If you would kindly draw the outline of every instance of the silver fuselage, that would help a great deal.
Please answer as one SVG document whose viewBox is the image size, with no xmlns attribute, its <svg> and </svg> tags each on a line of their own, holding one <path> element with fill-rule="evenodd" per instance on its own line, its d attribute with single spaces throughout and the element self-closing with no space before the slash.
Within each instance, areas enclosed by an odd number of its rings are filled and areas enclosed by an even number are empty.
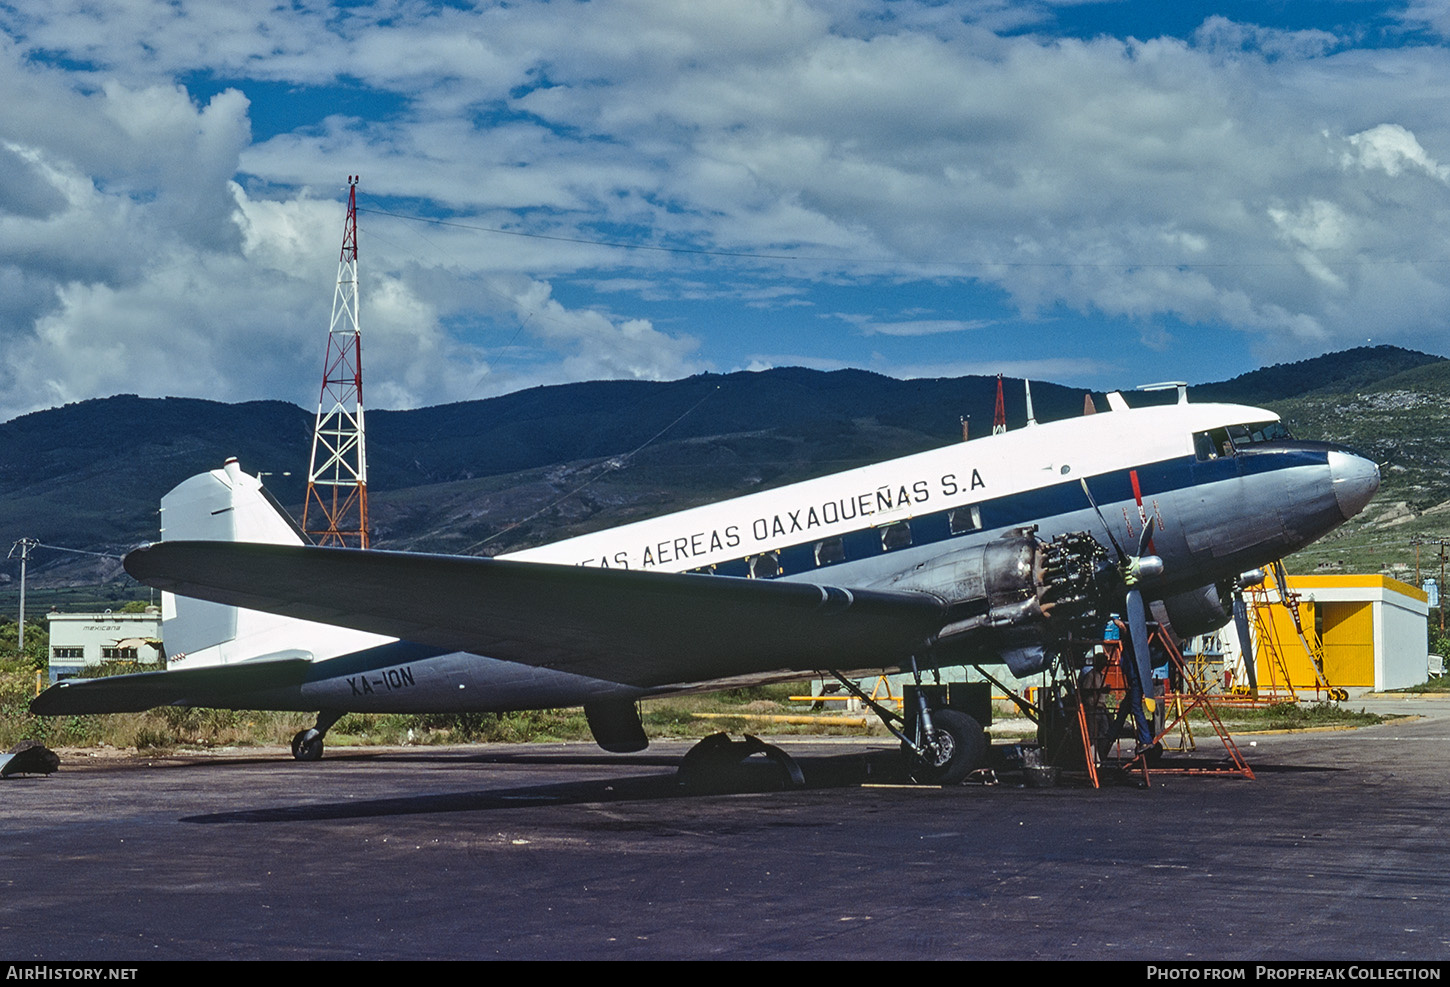
<svg viewBox="0 0 1450 987">
<path fill-rule="evenodd" d="M 1152 551 L 1164 560 L 1163 575 L 1143 587 L 1148 599 L 1164 600 L 1213 586 L 1301 549 L 1358 514 L 1379 487 L 1377 466 L 1341 446 L 1282 439 L 1244 439 L 1248 425 L 1278 422 L 1267 410 L 1231 405 L 1183 405 L 1119 411 L 1022 429 L 542 546 L 509 557 L 518 560 L 790 580 L 842 587 L 935 591 L 951 572 L 950 559 L 1012 530 L 1034 525 L 1042 538 L 1084 530 L 1104 544 L 1136 545 L 1145 518 L 1153 526 Z M 562 706 L 763 681 L 764 676 L 679 682 L 644 688 L 388 639 L 335 654 L 318 653 L 302 686 L 249 693 L 226 704 L 238 707 L 370 711 L 495 711 Z M 1226 430 L 1237 430 L 1242 442 L 1222 442 Z"/>
</svg>

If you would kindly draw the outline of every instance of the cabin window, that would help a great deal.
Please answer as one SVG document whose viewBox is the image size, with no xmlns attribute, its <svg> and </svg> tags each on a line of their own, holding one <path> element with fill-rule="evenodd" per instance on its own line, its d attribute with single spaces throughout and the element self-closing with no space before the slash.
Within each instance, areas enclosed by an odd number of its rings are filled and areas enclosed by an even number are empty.
<svg viewBox="0 0 1450 987">
<path fill-rule="evenodd" d="M 769 552 L 751 557 L 749 561 L 749 578 L 773 578 L 780 575 L 782 571 L 779 561 L 779 552 Z"/>
<path fill-rule="evenodd" d="M 880 530 L 882 547 L 883 551 L 891 551 L 912 545 L 912 538 L 910 524 L 906 521 L 898 521 L 883 526 Z"/>
<path fill-rule="evenodd" d="M 137 657 L 137 649 L 133 647 L 128 648 L 114 647 L 105 647 L 100 650 L 103 660 L 129 660 L 134 661 Z"/>
<path fill-rule="evenodd" d="M 971 505 L 954 509 L 948 512 L 949 531 L 953 536 L 982 529 L 982 521 L 979 505 Z"/>
<path fill-rule="evenodd" d="M 842 537 L 833 537 L 817 542 L 814 547 L 815 566 L 823 566 L 835 564 L 845 561 L 845 551 Z"/>
<path fill-rule="evenodd" d="M 84 651 L 82 647 L 75 647 L 57 646 L 52 648 L 52 657 L 56 659 L 84 659 Z"/>
</svg>

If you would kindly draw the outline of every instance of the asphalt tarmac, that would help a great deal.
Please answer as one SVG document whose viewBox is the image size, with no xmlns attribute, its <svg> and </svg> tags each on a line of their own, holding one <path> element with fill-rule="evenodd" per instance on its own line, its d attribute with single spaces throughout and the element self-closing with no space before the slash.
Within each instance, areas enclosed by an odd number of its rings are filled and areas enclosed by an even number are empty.
<svg viewBox="0 0 1450 987">
<path fill-rule="evenodd" d="M 725 794 L 686 790 L 674 776 L 687 743 L 658 742 L 640 756 L 607 755 L 586 744 L 330 750 L 320 763 L 296 763 L 282 750 L 146 758 L 66 756 L 56 775 L 1 781 L 0 957 L 6 960 L 411 959 L 1106 959 L 1139 961 L 1440 960 L 1450 957 L 1450 878 L 1446 809 L 1450 778 L 1450 703 L 1408 702 L 1387 708 L 1427 716 L 1356 731 L 1238 737 L 1257 778 L 1159 774 L 1146 789 L 1130 780 L 1093 791 L 1070 777 L 1053 788 L 1027 788 L 1005 770 L 998 785 L 940 789 L 891 786 L 892 751 L 879 741 L 784 740 L 806 777 L 806 789 Z M 777 775 L 761 763 L 749 783 L 770 785 Z M 1213 753 L 1203 737 L 1193 763 L 1208 764 Z"/>
</svg>

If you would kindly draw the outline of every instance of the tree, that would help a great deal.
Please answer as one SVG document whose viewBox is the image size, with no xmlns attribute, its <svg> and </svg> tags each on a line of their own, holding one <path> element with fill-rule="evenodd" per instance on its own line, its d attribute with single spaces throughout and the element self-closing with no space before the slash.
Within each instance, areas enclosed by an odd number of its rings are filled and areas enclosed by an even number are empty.
<svg viewBox="0 0 1450 987">
<path fill-rule="evenodd" d="M 48 662 L 49 647 L 48 640 L 48 625 L 27 621 L 25 629 L 25 649 L 24 660 L 36 669 L 46 669 Z M 18 624 L 14 619 L 0 618 L 0 661 L 8 662 L 17 660 L 21 658 L 18 648 Z"/>
</svg>

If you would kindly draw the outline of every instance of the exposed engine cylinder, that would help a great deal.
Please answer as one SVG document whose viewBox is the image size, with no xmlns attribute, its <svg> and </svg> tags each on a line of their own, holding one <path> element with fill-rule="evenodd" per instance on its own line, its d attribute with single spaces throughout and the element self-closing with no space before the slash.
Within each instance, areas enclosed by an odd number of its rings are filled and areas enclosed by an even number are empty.
<svg viewBox="0 0 1450 987">
<path fill-rule="evenodd" d="M 1035 528 L 1021 528 L 993 540 L 944 555 L 892 581 L 892 588 L 931 592 L 949 602 L 948 619 L 937 635 L 938 643 L 949 648 L 959 640 L 978 646 L 987 639 L 1016 676 L 1044 669 L 1050 660 L 1048 645 L 1071 634 L 1086 636 L 1101 630 L 1101 603 L 1112 582 L 1112 568 L 1102 547 L 1086 532 L 1069 533 L 1045 542 L 1035 536 Z"/>
</svg>

